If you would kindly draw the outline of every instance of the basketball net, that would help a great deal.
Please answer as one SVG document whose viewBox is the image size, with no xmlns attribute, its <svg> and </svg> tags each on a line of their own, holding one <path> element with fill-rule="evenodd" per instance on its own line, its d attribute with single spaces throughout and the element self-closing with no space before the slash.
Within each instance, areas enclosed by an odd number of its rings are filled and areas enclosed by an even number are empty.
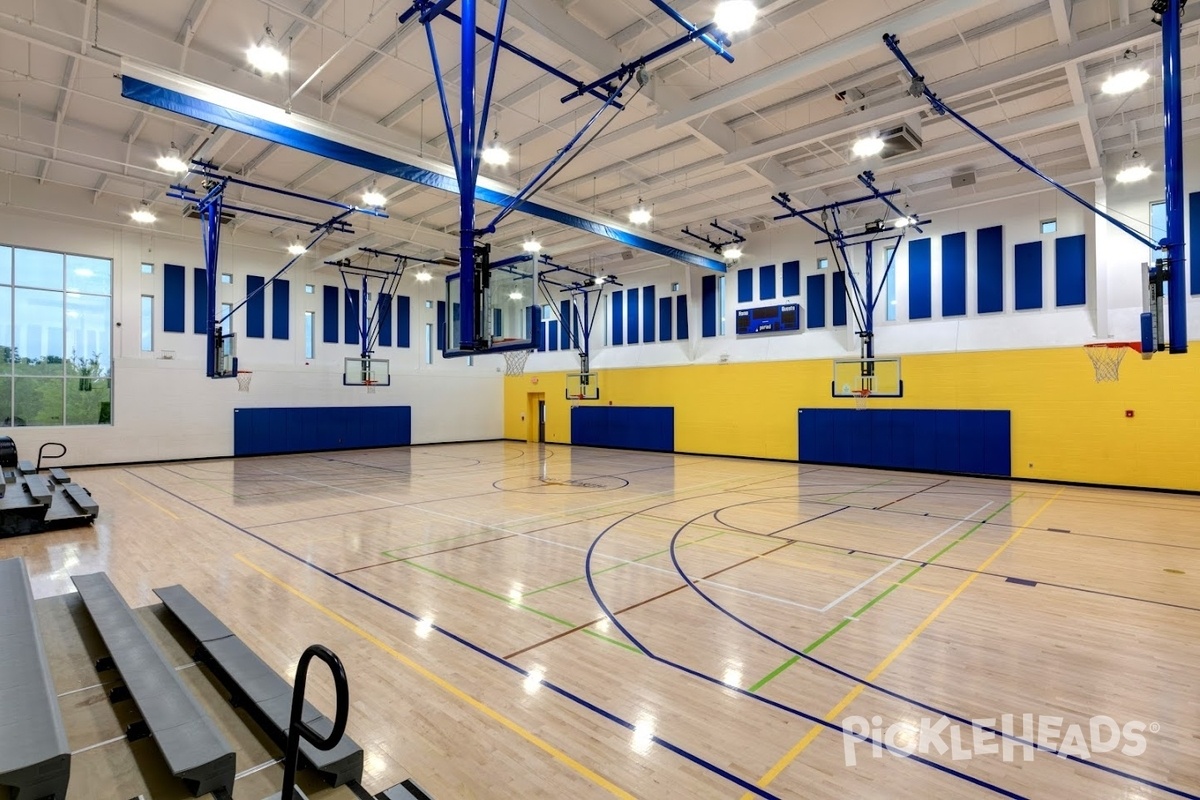
<svg viewBox="0 0 1200 800">
<path fill-rule="evenodd" d="M 528 357 L 534 351 L 528 350 L 516 350 L 514 351 L 508 351 L 503 354 L 506 362 L 506 370 L 505 374 L 508 376 L 519 376 L 524 374 L 525 367 Z"/>
<path fill-rule="evenodd" d="M 375 394 L 377 382 L 371 379 L 365 379 L 364 382 L 365 387 L 368 394 Z"/>
<path fill-rule="evenodd" d="M 252 371 L 238 371 L 236 375 L 239 392 L 250 392 L 251 389 Z"/>
<path fill-rule="evenodd" d="M 870 389 L 856 389 L 851 391 L 851 393 L 854 397 L 856 410 L 864 410 L 868 408 L 868 402 L 870 394 Z"/>
<path fill-rule="evenodd" d="M 1126 343 L 1096 343 L 1083 346 L 1095 369 L 1095 379 L 1097 383 L 1119 381 L 1119 369 L 1126 352 L 1127 347 Z"/>
</svg>

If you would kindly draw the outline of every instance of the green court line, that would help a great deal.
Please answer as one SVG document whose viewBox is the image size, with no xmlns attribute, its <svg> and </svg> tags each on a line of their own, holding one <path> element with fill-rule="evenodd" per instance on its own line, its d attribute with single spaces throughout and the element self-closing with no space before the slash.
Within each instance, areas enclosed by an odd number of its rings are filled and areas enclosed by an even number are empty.
<svg viewBox="0 0 1200 800">
<path fill-rule="evenodd" d="M 419 570 L 443 579 L 462 587 L 503 602 L 509 605 L 536 615 L 571 629 L 579 627 L 577 625 L 545 612 L 529 607 L 510 598 L 490 591 L 453 577 L 412 561 L 403 561 L 402 563 Z M 636 653 L 642 652 L 630 644 L 606 636 L 590 629 L 584 628 L 581 632 L 606 642 Z"/>
<path fill-rule="evenodd" d="M 395 558 L 394 554 L 421 547 L 453 541 L 474 536 L 488 535 L 491 532 L 486 530 L 477 532 L 460 535 L 411 545 L 382 551 L 381 555 L 388 558 Z"/>
<path fill-rule="evenodd" d="M 634 563 L 638 563 L 663 554 L 670 552 L 669 548 L 608 567 L 591 573 L 594 577 Z M 583 575 L 525 593 L 522 598 L 587 579 L 587 575 Z M 728 532 L 722 531 L 678 546 L 676 550 L 727 534 Z"/>
<path fill-rule="evenodd" d="M 997 516 L 1026 494 L 1022 492 L 944 547 L 923 563 L 916 566 L 908 573 L 890 585 L 862 606 L 811 643 L 801 651 L 804 655 L 808 655 L 870 609 L 900 586 L 908 581 L 929 565 L 970 536 L 989 521 Z M 794 655 L 749 687 L 748 691 L 756 692 L 800 660 L 800 656 Z"/>
</svg>

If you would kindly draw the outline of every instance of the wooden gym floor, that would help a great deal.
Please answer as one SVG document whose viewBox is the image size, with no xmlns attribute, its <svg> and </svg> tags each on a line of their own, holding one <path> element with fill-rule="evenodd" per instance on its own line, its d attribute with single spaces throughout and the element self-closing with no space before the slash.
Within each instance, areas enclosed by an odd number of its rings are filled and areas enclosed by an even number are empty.
<svg viewBox="0 0 1200 800">
<path fill-rule="evenodd" d="M 73 591 L 67 575 L 105 569 L 132 605 L 153 604 L 151 588 L 183 582 L 277 669 L 289 675 L 307 643 L 329 644 L 346 663 L 354 698 L 349 731 L 368 753 L 364 786 L 375 792 L 412 776 L 435 798 L 706 798 L 771 797 L 916 797 L 1163 798 L 1200 795 L 1200 497 L 737 460 L 497 442 L 71 471 L 98 498 L 103 512 L 95 527 L 0 541 L 0 557 L 25 556 L 39 598 Z M 1144 752 L 1100 728 L 1101 752 L 1088 752 L 1091 718 L 1103 715 L 1120 726 L 1144 724 Z M 840 732 L 859 723 L 866 735 L 901 749 L 916 745 L 922 725 L 943 733 L 909 759 L 885 753 Z M 324 677 L 310 681 L 318 706 L 333 710 Z M 1023 714 L 1045 750 L 1021 746 Z M 982 730 L 1013 714 L 1012 738 Z"/>
</svg>

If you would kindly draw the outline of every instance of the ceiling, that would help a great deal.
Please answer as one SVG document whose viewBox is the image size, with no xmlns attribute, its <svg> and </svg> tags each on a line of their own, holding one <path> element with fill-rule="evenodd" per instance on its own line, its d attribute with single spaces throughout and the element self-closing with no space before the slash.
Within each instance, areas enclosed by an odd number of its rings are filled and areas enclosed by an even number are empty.
<svg viewBox="0 0 1200 800">
<path fill-rule="evenodd" d="M 758 0 L 761 16 L 751 32 L 734 36 L 732 65 L 696 42 L 649 66 L 653 80 L 541 192 L 622 221 L 640 199 L 653 210 L 651 230 L 687 246 L 705 247 L 680 232 L 684 227 L 722 237 L 710 222 L 748 233 L 776 225 L 772 193 L 786 190 L 797 205 L 815 205 L 862 194 L 855 175 L 872 167 L 883 188 L 899 188 L 912 211 L 926 213 L 1026 190 L 1036 181 L 979 139 L 907 94 L 908 78 L 880 40 L 883 32 L 897 33 L 908 56 L 942 98 L 1048 174 L 1071 184 L 1098 180 L 1134 148 L 1162 140 L 1159 31 L 1144 0 Z M 154 164 L 171 145 L 255 182 L 351 203 L 376 179 L 370 173 L 123 100 L 114 74 L 122 58 L 153 64 L 378 138 L 405 150 L 448 163 L 447 140 L 425 36 L 417 24 L 397 25 L 405 0 L 5 0 L 0 5 L 0 171 L 71 188 L 128 225 L 127 211 L 147 199 L 159 215 L 178 215 L 183 205 L 164 196 L 171 179 Z M 646 0 L 510 0 L 504 38 L 580 80 L 589 81 L 679 36 L 682 28 Z M 511 165 L 483 173 L 518 186 L 538 172 L 600 105 L 592 98 L 561 103 L 567 84 L 508 54 L 501 54 L 491 126 L 514 154 Z M 428 257 L 456 251 L 457 198 L 431 188 L 385 178 L 389 219 L 356 222 L 357 234 L 336 234 L 323 244 L 325 257 L 355 253 L 363 243 Z M 662 261 L 584 232 L 513 213 L 491 239 L 498 251 L 515 250 L 532 232 L 559 261 L 619 272 Z M 909 155 L 862 160 L 850 152 L 856 138 L 906 121 L 920 129 L 924 146 Z M 1183 48 L 1185 130 L 1200 130 L 1199 19 L 1185 22 Z M 290 54 L 289 73 L 269 79 L 251 70 L 244 53 L 268 25 Z M 1116 98 L 1101 93 L 1101 82 L 1133 57 L 1155 77 L 1142 89 Z M 458 27 L 442 19 L 435 26 L 454 116 L 457 99 Z M 312 206 L 248 190 L 237 195 L 246 204 L 290 214 L 320 215 Z M 241 215 L 233 226 L 268 233 L 285 243 L 304 231 L 300 226 Z M 671 0 L 671 6 L 698 24 L 709 20 L 715 0 Z M 495 5 L 480 0 L 480 26 L 494 25 Z M 970 172 L 976 183 L 952 190 L 951 176 Z"/>
</svg>

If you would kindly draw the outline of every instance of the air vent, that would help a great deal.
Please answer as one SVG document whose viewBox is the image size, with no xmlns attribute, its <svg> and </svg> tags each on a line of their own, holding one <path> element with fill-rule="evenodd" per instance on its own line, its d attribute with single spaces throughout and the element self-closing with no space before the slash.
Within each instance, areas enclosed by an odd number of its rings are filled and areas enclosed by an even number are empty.
<svg viewBox="0 0 1200 800">
<path fill-rule="evenodd" d="M 974 172 L 967 172 L 951 176 L 951 187 L 955 189 L 962 188 L 976 184 L 976 176 Z"/>
<path fill-rule="evenodd" d="M 621 256 L 622 260 L 626 261 L 634 259 L 634 253 L 630 250 L 626 249 L 621 252 Z"/>
<path fill-rule="evenodd" d="M 881 131 L 880 136 L 884 142 L 884 148 L 881 156 L 886 159 L 915 152 L 922 148 L 922 139 L 918 128 L 906 123 Z"/>
<path fill-rule="evenodd" d="M 189 204 L 183 208 L 183 217 L 189 219 L 202 219 L 195 204 Z M 222 211 L 220 221 L 222 225 L 228 224 L 236 217 L 232 212 Z"/>
<path fill-rule="evenodd" d="M 766 227 L 766 223 L 760 220 L 756 220 L 749 223 L 748 228 L 751 233 L 758 233 L 764 231 Z"/>
</svg>

